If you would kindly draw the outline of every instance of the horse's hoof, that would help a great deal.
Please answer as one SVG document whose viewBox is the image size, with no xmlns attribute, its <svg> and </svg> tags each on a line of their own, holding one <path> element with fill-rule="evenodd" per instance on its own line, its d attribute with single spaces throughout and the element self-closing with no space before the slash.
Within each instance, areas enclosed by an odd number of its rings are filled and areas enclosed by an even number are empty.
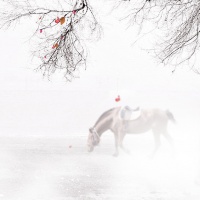
<svg viewBox="0 0 200 200">
<path fill-rule="evenodd" d="M 114 153 L 113 155 L 114 157 L 118 157 L 119 155 L 119 153 Z"/>
<path fill-rule="evenodd" d="M 150 153 L 152 154 L 147 155 L 147 158 L 152 159 L 156 158 L 155 157 L 155 153 Z"/>
<path fill-rule="evenodd" d="M 200 179 L 197 179 L 194 181 L 196 185 L 200 186 Z"/>
<path fill-rule="evenodd" d="M 130 150 L 126 150 L 125 152 L 126 154 L 131 155 L 131 151 Z"/>
</svg>

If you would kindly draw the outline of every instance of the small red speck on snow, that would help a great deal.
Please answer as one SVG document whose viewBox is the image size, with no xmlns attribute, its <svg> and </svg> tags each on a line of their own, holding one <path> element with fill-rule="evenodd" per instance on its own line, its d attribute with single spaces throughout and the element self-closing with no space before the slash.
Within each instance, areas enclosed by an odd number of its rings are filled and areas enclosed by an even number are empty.
<svg viewBox="0 0 200 200">
<path fill-rule="evenodd" d="M 76 14 L 76 10 L 74 10 L 71 12 L 75 15 Z"/>
<path fill-rule="evenodd" d="M 40 29 L 40 33 L 42 33 L 42 31 L 44 30 Z"/>
</svg>

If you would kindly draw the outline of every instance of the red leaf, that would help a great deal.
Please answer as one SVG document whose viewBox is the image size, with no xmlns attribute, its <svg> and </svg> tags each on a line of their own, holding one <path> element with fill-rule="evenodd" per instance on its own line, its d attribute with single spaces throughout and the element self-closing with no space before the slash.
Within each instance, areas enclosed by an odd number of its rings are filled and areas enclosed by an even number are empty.
<svg viewBox="0 0 200 200">
<path fill-rule="evenodd" d="M 60 22 L 60 18 L 56 17 L 58 18 L 55 20 L 55 24 L 56 22 L 57 24 Z"/>
</svg>

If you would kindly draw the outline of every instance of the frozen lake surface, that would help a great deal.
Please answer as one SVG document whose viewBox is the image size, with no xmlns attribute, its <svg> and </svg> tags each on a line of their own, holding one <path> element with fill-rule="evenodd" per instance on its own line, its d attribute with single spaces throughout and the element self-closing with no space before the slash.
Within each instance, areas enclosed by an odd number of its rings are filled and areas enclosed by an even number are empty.
<svg viewBox="0 0 200 200">
<path fill-rule="evenodd" d="M 135 137 L 128 136 L 124 142 L 131 151 L 131 156 L 121 152 L 120 156 L 116 158 L 112 156 L 114 149 L 114 141 L 110 133 L 102 138 L 102 142 L 100 146 L 96 148 L 94 152 L 88 153 L 86 147 L 86 143 L 87 135 L 66 137 L 6 137 L 2 137 L 0 141 L 0 200 L 84 200 L 114 200 L 118 199 L 123 200 L 200 200 L 200 187 L 195 183 L 195 179 L 197 167 L 196 157 L 194 153 L 185 148 L 184 140 L 178 143 L 173 153 L 168 145 L 164 144 L 161 149 L 155 157 L 151 159 L 147 156 L 153 147 L 152 140 L 145 136 Z"/>
</svg>

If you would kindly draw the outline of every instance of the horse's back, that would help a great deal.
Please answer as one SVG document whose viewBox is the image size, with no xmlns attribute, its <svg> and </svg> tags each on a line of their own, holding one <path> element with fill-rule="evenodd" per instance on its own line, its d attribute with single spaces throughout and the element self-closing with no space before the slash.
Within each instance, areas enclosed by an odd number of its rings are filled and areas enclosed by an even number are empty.
<svg viewBox="0 0 200 200">
<path fill-rule="evenodd" d="M 166 110 L 155 108 L 151 109 L 144 110 L 144 117 L 146 117 L 146 118 L 151 120 L 152 122 L 152 126 L 155 127 L 160 127 L 167 126 L 167 124 L 169 120 L 168 114 Z"/>
</svg>

